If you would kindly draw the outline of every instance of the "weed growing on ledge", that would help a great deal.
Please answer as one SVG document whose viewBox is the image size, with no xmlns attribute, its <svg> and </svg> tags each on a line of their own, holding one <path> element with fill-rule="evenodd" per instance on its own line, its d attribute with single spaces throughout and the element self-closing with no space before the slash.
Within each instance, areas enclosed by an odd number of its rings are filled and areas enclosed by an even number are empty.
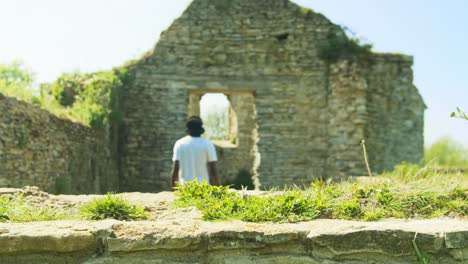
<svg viewBox="0 0 468 264">
<path fill-rule="evenodd" d="M 65 214 L 59 211 L 53 209 L 47 206 L 36 206 L 29 203 L 20 195 L 13 197 L 4 196 L 0 197 L 0 222 L 10 221 L 13 222 L 22 222 L 45 221 L 49 221 L 62 220 L 66 218 Z"/>
<path fill-rule="evenodd" d="M 85 204 L 81 207 L 81 213 L 84 218 L 92 220 L 100 220 L 112 218 L 118 220 L 142 220 L 147 219 L 148 215 L 139 205 L 132 205 L 126 200 L 120 196 L 108 193 L 105 197 L 101 198 L 94 199 L 90 202 Z"/>
<path fill-rule="evenodd" d="M 180 198 L 175 202 L 179 206 L 195 206 L 200 210 L 205 220 L 229 220 L 234 219 L 251 222 L 295 222 L 312 220 L 318 218 L 327 218 L 374 221 L 386 218 L 430 218 L 447 216 L 452 217 L 464 218 L 468 217 L 468 178 L 462 174 L 452 174 L 410 164 L 401 164 L 394 172 L 374 177 L 373 181 L 357 183 L 347 182 L 337 183 L 318 181 L 313 183 L 306 189 L 293 188 L 282 191 L 271 191 L 261 196 L 246 195 L 242 192 L 232 192 L 226 187 L 210 186 L 206 183 L 190 182 L 183 186 L 179 186 L 176 195 Z"/>
<path fill-rule="evenodd" d="M 319 206 L 312 202 L 314 199 L 297 190 L 288 192 L 282 195 L 268 195 L 264 197 L 252 196 L 243 196 L 236 192 L 229 192 L 229 186 L 210 186 L 205 182 L 198 183 L 194 181 L 178 187 L 179 191 L 175 194 L 180 198 L 176 201 L 178 206 L 195 206 L 201 210 L 205 220 L 220 220 L 237 219 L 250 222 L 263 222 L 267 221 L 282 222 L 288 221 L 292 222 L 312 220 L 316 218 L 320 215 Z"/>
</svg>

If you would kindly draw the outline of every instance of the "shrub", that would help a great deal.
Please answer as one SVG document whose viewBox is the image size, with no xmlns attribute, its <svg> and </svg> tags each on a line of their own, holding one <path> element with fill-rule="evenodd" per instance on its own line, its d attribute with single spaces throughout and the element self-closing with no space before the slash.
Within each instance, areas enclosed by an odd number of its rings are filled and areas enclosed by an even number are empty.
<svg viewBox="0 0 468 264">
<path fill-rule="evenodd" d="M 94 199 L 90 202 L 85 204 L 81 207 L 81 213 L 84 218 L 92 220 L 101 220 L 111 218 L 119 220 L 140 220 L 147 219 L 148 215 L 139 205 L 132 205 L 126 200 L 120 196 L 108 193 L 105 197 L 101 198 Z"/>
</svg>

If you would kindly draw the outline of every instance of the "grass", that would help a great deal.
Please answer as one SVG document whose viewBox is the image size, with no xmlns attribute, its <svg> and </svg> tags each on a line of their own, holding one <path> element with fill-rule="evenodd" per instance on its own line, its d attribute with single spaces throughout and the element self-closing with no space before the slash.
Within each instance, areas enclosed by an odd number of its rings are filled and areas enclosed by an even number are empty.
<svg viewBox="0 0 468 264">
<path fill-rule="evenodd" d="M 29 202 L 21 195 L 13 196 L 0 196 L 0 222 L 23 222 L 46 221 L 82 219 L 93 220 L 101 220 L 109 218 L 128 221 L 148 219 L 148 215 L 141 206 L 132 204 L 120 196 L 108 193 L 107 195 L 101 198 L 96 198 L 80 207 L 79 215 L 71 210 L 62 210 L 45 205 L 39 206 Z"/>
<path fill-rule="evenodd" d="M 210 186 L 206 183 L 190 182 L 178 188 L 176 204 L 181 207 L 194 206 L 200 210 L 205 220 L 219 221 L 236 219 L 249 222 L 297 222 L 323 218 L 375 221 L 387 218 L 414 218 L 418 219 L 439 217 L 468 218 L 468 175 L 460 173 L 448 173 L 428 166 L 422 167 L 411 164 L 403 164 L 396 167 L 393 172 L 380 175 L 359 183 L 349 181 L 337 183 L 318 180 L 303 189 L 295 187 L 280 191 L 272 190 L 260 196 L 252 196 L 243 191 L 237 192 L 229 190 L 229 186 Z M 80 219 L 99 220 L 109 218 L 128 221 L 147 219 L 149 215 L 138 205 L 133 205 L 121 196 L 108 193 L 103 197 L 95 199 L 81 207 L 79 215 L 47 206 L 32 204 L 21 196 L 0 196 L 0 221 L 21 222 L 62 220 L 63 219 Z"/>
<path fill-rule="evenodd" d="M 6 196 L 0 197 L 0 222 L 10 221 L 13 222 L 22 222 L 45 221 L 50 221 L 66 219 L 67 215 L 63 213 L 48 206 L 39 206 L 33 205 L 25 200 L 21 195 L 14 197 L 10 197 Z"/>
<path fill-rule="evenodd" d="M 133 205 L 126 200 L 120 196 L 108 193 L 107 195 L 101 198 L 97 198 L 88 203 L 84 204 L 81 208 L 81 214 L 85 219 L 94 220 L 101 220 L 111 218 L 119 220 L 131 221 L 132 220 L 143 220 L 148 217 L 147 213 L 143 210 L 141 206 L 137 205 Z"/>
<path fill-rule="evenodd" d="M 236 192 L 229 192 L 229 186 L 210 186 L 205 182 L 199 183 L 195 181 L 178 187 L 179 191 L 175 194 L 180 198 L 176 201 L 178 206 L 195 206 L 201 210 L 205 220 L 218 220 L 239 219 L 244 221 L 255 222 L 273 221 L 278 222 L 291 217 L 291 221 L 303 221 L 315 219 L 319 213 L 319 209 L 313 204 L 308 202 L 310 197 L 305 196 L 299 191 L 292 191 L 282 195 L 269 195 L 264 197 L 252 196 L 244 196 Z"/>
<path fill-rule="evenodd" d="M 242 192 L 230 192 L 228 187 L 209 186 L 205 183 L 190 182 L 183 186 L 178 186 L 176 205 L 181 206 L 195 206 L 200 210 L 205 220 L 215 221 L 230 220 L 234 219 L 251 222 L 296 222 L 322 218 L 374 221 L 387 218 L 417 218 L 415 219 L 442 217 L 464 218 L 468 217 L 468 175 L 450 173 L 410 164 L 403 164 L 396 167 L 395 171 L 378 176 L 361 183 L 345 182 L 337 183 L 318 181 L 314 182 L 305 189 L 291 188 L 280 191 L 271 191 L 262 196 L 249 196 Z"/>
</svg>

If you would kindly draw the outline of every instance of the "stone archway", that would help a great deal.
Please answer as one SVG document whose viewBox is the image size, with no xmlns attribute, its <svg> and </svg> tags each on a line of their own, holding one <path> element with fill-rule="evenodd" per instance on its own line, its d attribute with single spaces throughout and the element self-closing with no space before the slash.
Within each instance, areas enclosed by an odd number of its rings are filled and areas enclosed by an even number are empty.
<svg viewBox="0 0 468 264">
<path fill-rule="evenodd" d="M 259 139 L 255 98 L 255 91 L 250 91 L 211 90 L 190 90 L 187 111 L 187 116 L 196 115 L 200 115 L 200 101 L 205 94 L 220 93 L 225 95 L 229 102 L 228 117 L 227 136 L 226 140 L 220 141 L 214 141 L 217 148 L 219 164 L 219 172 L 223 184 L 232 184 L 238 187 L 241 185 L 252 185 L 259 186 L 258 171 L 260 163 L 260 155 L 257 144 Z"/>
</svg>

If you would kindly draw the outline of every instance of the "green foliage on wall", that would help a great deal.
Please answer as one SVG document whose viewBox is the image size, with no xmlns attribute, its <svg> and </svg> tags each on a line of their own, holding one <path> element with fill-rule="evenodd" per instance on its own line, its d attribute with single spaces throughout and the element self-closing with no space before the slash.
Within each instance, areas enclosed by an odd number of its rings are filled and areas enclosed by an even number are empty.
<svg viewBox="0 0 468 264">
<path fill-rule="evenodd" d="M 14 62 L 10 64 L 0 64 L 0 93 L 37 105 L 61 117 L 77 121 L 95 128 L 100 128 L 105 127 L 108 123 L 113 122 L 119 123 L 122 118 L 119 102 L 120 95 L 123 85 L 127 80 L 127 71 L 123 68 L 119 68 L 109 71 L 85 74 L 79 73 L 66 73 L 60 76 L 55 82 L 46 84 L 41 84 L 38 91 L 33 90 L 34 74 L 22 64 L 18 62 Z"/>
<path fill-rule="evenodd" d="M 89 125 L 95 128 L 101 128 L 105 126 L 110 122 L 118 122 L 122 119 L 118 106 L 118 98 L 126 76 L 126 71 L 123 69 L 116 69 L 112 71 L 83 74 L 78 73 L 64 74 L 57 79 L 54 83 L 41 86 L 41 97 L 44 103 L 43 106 L 52 112 L 81 122 Z"/>
<path fill-rule="evenodd" d="M 327 35 L 327 41 L 319 49 L 319 57 L 323 60 L 330 62 L 335 62 L 341 58 L 367 58 L 371 54 L 372 44 L 363 44 L 359 38 L 350 38 L 344 33 L 347 29 L 336 26 L 336 27 L 331 28 Z"/>
</svg>

